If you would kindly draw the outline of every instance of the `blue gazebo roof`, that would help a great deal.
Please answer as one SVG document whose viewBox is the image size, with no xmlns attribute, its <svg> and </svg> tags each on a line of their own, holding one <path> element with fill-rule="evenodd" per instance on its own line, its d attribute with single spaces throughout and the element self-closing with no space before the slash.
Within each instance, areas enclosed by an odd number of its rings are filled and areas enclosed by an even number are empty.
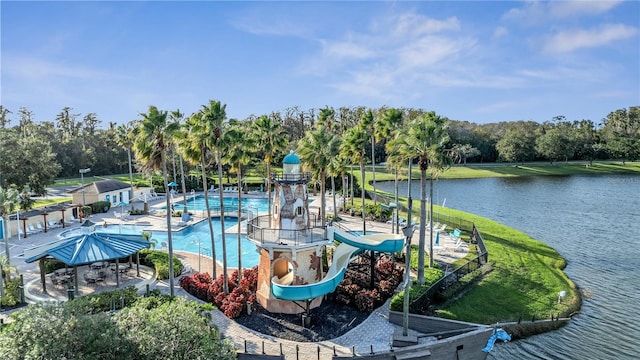
<svg viewBox="0 0 640 360">
<path fill-rule="evenodd" d="M 69 266 L 88 264 L 95 262 L 119 259 L 133 254 L 143 249 L 148 248 L 150 243 L 140 235 L 103 233 L 97 232 L 79 235 L 65 239 L 54 246 L 49 248 L 43 247 L 42 251 L 25 259 L 25 262 L 30 263 L 38 260 L 44 257 L 49 256 L 63 262 Z"/>
<path fill-rule="evenodd" d="M 293 150 L 290 150 L 290 153 L 284 157 L 283 162 L 283 164 L 300 164 L 300 158 L 295 154 Z"/>
</svg>

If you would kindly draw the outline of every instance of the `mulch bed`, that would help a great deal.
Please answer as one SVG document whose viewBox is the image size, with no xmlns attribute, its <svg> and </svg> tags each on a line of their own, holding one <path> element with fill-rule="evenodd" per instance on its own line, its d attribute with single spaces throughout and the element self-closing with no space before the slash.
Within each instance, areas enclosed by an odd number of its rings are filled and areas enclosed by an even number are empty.
<svg viewBox="0 0 640 360">
<path fill-rule="evenodd" d="M 251 315 L 244 314 L 234 320 L 241 325 L 261 333 L 288 340 L 300 342 L 314 342 L 334 339 L 346 333 L 365 320 L 370 314 L 360 312 L 355 308 L 337 303 L 329 299 L 325 299 L 319 307 L 311 310 L 311 325 L 306 328 L 302 326 L 302 314 L 280 314 L 268 312 L 258 304 L 255 305 Z"/>
</svg>

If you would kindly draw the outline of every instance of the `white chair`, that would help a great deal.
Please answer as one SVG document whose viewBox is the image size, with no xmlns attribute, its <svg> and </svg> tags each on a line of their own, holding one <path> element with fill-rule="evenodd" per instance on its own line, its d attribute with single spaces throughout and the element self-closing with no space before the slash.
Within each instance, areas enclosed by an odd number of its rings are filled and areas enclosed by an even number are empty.
<svg viewBox="0 0 640 360">
<path fill-rule="evenodd" d="M 38 230 L 40 232 L 44 232 L 44 227 L 42 222 L 38 222 L 36 225 L 36 230 Z"/>
<path fill-rule="evenodd" d="M 30 235 L 38 233 L 39 231 L 34 228 L 32 224 L 28 224 L 27 227 L 27 235 Z"/>
<path fill-rule="evenodd" d="M 56 228 L 58 228 L 62 226 L 60 223 L 54 220 L 49 220 L 48 222 L 48 226 L 53 229 Z"/>
<path fill-rule="evenodd" d="M 114 217 L 117 219 L 122 219 L 122 218 L 121 214 L 116 211 L 114 211 Z"/>
<path fill-rule="evenodd" d="M 451 245 L 448 244 L 443 247 L 445 251 L 451 250 L 456 251 L 457 251 L 461 248 L 464 243 L 464 241 L 460 238 L 459 237 L 455 244 Z"/>
</svg>

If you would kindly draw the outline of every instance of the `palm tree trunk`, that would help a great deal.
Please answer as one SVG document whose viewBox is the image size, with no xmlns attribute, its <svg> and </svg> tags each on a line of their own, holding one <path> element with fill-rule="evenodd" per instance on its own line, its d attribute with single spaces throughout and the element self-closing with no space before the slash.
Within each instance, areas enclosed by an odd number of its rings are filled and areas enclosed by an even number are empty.
<svg viewBox="0 0 640 360">
<path fill-rule="evenodd" d="M 167 171 L 166 156 L 164 152 L 162 155 L 163 177 L 165 192 L 167 215 L 166 214 L 167 231 L 168 253 L 169 278 L 170 294 L 171 297 L 174 297 L 174 275 L 173 252 L 172 236 L 171 223 L 171 204 L 170 200 L 168 183 L 167 178 Z"/>
<path fill-rule="evenodd" d="M 272 203 L 271 194 L 271 167 L 270 162 L 266 162 L 267 170 L 267 182 L 268 202 L 268 210 L 269 226 L 271 229 L 271 219 L 272 221 L 271 210 Z"/>
<path fill-rule="evenodd" d="M 129 174 L 130 180 L 130 193 L 131 191 L 130 198 L 130 202 L 132 202 L 134 195 L 133 181 L 132 166 L 131 149 L 130 147 L 127 149 L 128 157 Z"/>
<path fill-rule="evenodd" d="M 325 213 L 326 207 L 325 184 L 325 176 L 324 169 L 320 169 L 320 174 L 321 196 L 321 212 L 320 210 L 321 218 L 321 222 L 323 229 L 325 226 L 326 215 Z"/>
<path fill-rule="evenodd" d="M 183 159 L 182 155 L 179 155 L 179 160 L 181 176 L 181 184 L 183 195 L 183 213 L 188 213 L 187 203 L 186 192 L 186 188 L 184 172 Z"/>
<path fill-rule="evenodd" d="M 343 211 L 346 210 L 347 183 L 346 182 L 346 175 L 344 171 L 341 172 L 342 187 L 343 207 Z"/>
<path fill-rule="evenodd" d="M 366 221 L 365 200 L 365 193 L 364 188 L 365 174 L 364 157 L 360 158 L 361 180 L 361 201 L 362 209 L 363 231 L 363 235 L 366 235 Z"/>
<path fill-rule="evenodd" d="M 372 136 L 372 174 L 373 178 L 372 179 L 373 189 L 374 197 L 373 195 L 374 205 L 378 204 L 377 203 L 376 183 L 375 178 L 375 138 L 376 137 Z"/>
<path fill-rule="evenodd" d="M 212 252 L 212 276 L 214 280 L 217 278 L 217 263 L 215 245 L 215 241 L 213 228 L 212 221 L 210 204 L 209 203 L 207 178 L 205 168 L 205 158 L 204 145 L 201 150 L 201 155 L 202 177 L 204 192 L 205 205 L 207 213 L 207 218 L 211 242 Z"/>
<path fill-rule="evenodd" d="M 394 217 L 393 221 L 395 225 L 395 233 L 399 235 L 399 214 L 398 216 L 399 210 L 399 172 L 398 168 L 395 168 L 394 177 L 394 188 L 395 186 L 394 192 L 395 198 L 394 196 L 396 206 L 394 210 L 395 212 L 395 218 L 392 214 L 392 218 Z"/>
<path fill-rule="evenodd" d="M 237 220 L 237 224 L 238 228 L 237 233 L 237 246 L 238 268 L 238 283 L 242 278 L 242 265 L 241 256 L 242 252 L 241 243 L 241 233 L 240 229 L 241 223 L 242 186 L 241 182 L 242 182 L 241 164 L 238 162 L 238 175 L 237 173 L 238 181 L 238 197 Z"/>
<path fill-rule="evenodd" d="M 425 226 L 422 225 L 426 223 L 426 169 L 423 169 L 421 165 L 421 181 L 420 185 L 421 189 L 420 208 L 420 221 L 421 223 L 419 235 L 418 272 L 418 284 L 423 285 L 425 281 L 424 273 L 425 257 L 425 252 L 426 232 Z M 407 221 L 410 225 L 412 219 L 408 217 Z"/>
<path fill-rule="evenodd" d="M 221 236 L 223 256 L 223 292 L 228 295 L 229 291 L 228 282 L 227 259 L 226 246 L 226 241 L 224 221 L 224 195 L 222 187 L 223 177 L 222 168 L 221 151 L 218 147 L 217 154 L 218 172 L 219 182 L 220 212 Z"/>
<path fill-rule="evenodd" d="M 353 164 L 350 164 L 350 179 L 351 187 L 350 192 L 351 204 L 352 209 L 354 205 L 354 188 L 353 169 Z"/>
<path fill-rule="evenodd" d="M 337 220 L 338 216 L 338 212 L 336 198 L 335 180 L 335 176 L 331 176 L 331 181 L 333 200 L 333 205 L 334 215 L 333 217 L 334 221 Z"/>
<path fill-rule="evenodd" d="M 430 235 L 429 266 L 431 268 L 433 268 L 434 264 L 433 263 L 433 231 L 433 174 L 431 174 L 430 177 L 430 212 L 429 219 Z M 421 224 L 424 224 L 422 221 L 422 216 L 421 219 Z M 422 225 L 420 226 L 423 227 Z"/>
</svg>

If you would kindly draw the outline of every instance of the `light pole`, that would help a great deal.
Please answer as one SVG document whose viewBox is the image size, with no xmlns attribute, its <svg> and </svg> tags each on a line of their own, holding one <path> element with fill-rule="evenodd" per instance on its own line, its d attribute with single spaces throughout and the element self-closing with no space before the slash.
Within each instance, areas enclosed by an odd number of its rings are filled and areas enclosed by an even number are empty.
<svg viewBox="0 0 640 360">
<path fill-rule="evenodd" d="M 85 168 L 87 169 L 79 169 L 79 173 L 81 174 L 82 198 L 82 205 L 84 208 L 85 204 L 85 198 L 84 179 L 84 174 L 89 172 L 92 170 L 89 168 Z"/>
</svg>

